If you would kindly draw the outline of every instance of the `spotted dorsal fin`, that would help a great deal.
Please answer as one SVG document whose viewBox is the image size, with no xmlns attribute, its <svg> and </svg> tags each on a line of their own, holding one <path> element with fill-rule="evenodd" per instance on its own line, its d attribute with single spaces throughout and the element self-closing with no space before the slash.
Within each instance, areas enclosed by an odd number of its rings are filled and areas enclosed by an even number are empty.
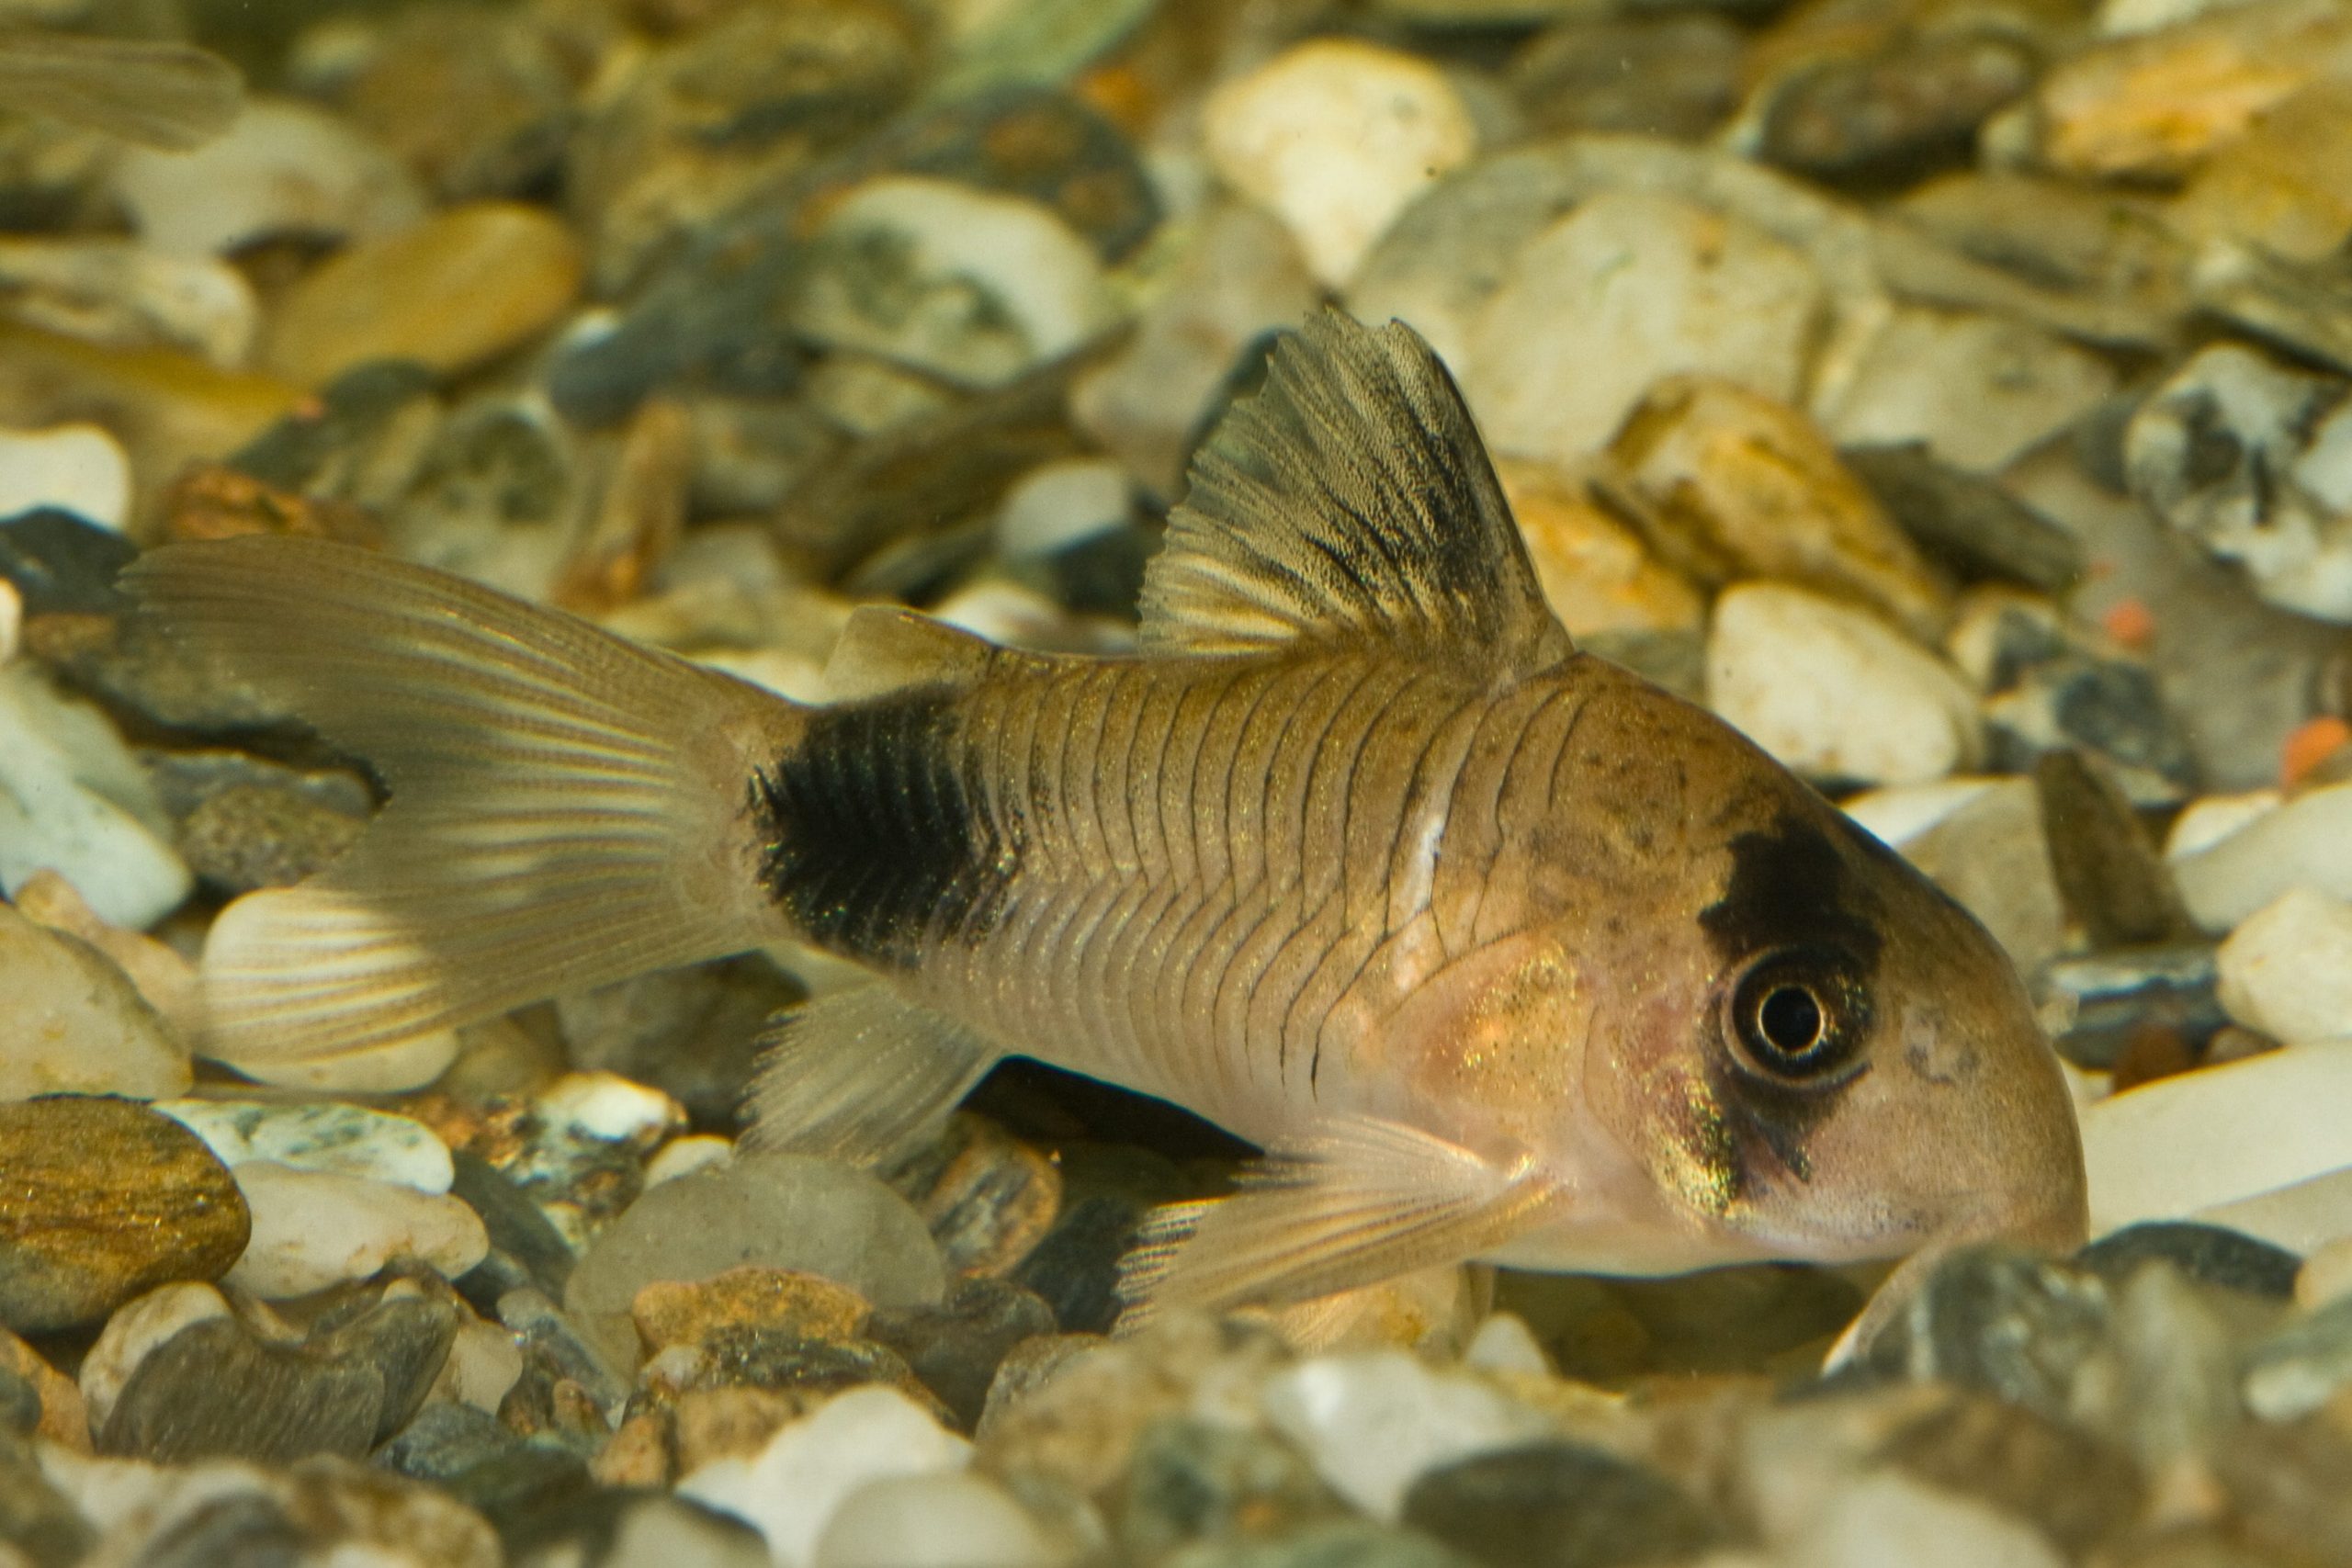
<svg viewBox="0 0 2352 1568">
<path fill-rule="evenodd" d="M 1325 310 L 1276 345 L 1262 390 L 1227 415 L 1194 459 L 1189 496 L 1170 515 L 1165 550 L 1149 565 L 1142 595 L 1145 644 L 1195 654 L 1266 652 L 1296 639 L 1380 640 L 1513 676 L 1546 667 L 1570 652 L 1569 637 L 1548 608 L 1479 435 L 1454 382 L 1422 338 L 1398 321 L 1373 331 L 1338 310 Z"/>
</svg>

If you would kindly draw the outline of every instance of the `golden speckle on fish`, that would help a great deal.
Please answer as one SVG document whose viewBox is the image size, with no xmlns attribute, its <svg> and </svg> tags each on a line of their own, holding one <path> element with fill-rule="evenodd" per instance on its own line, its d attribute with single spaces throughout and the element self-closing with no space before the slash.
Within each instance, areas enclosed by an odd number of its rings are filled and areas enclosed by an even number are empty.
<svg viewBox="0 0 2352 1568">
<path fill-rule="evenodd" d="M 1373 332 L 1333 311 L 1276 348 L 1264 388 L 1211 436 L 1146 581 L 1140 653 L 1091 659 L 1012 652 L 896 609 L 861 610 L 834 657 L 831 705 L 804 706 L 443 575 L 329 544 L 254 537 L 154 552 L 130 581 L 164 622 L 247 671 L 384 774 L 391 803 L 356 852 L 308 885 L 242 899 L 217 923 L 204 964 L 211 1051 L 233 1063 L 364 1049 L 643 971 L 789 940 L 865 966 L 875 981 L 785 1019 L 755 1098 L 758 1144 L 874 1162 L 926 1131 L 1001 1056 L 1025 1055 L 1181 1103 L 1265 1145 L 1265 1171 L 1229 1200 L 1177 1207 L 1149 1227 L 1128 1284 L 1158 1303 L 1209 1308 L 1309 1300 L 1432 1266 L 1482 1258 L 1535 1267 L 1656 1274 L 1758 1258 L 1883 1258 L 1999 1235 L 2064 1246 L 2085 1228 L 2082 1160 L 2066 1091 L 2014 974 L 1984 930 L 1919 875 L 1715 717 L 1573 646 L 1545 604 L 1467 410 L 1428 346 L 1401 324 Z"/>
</svg>

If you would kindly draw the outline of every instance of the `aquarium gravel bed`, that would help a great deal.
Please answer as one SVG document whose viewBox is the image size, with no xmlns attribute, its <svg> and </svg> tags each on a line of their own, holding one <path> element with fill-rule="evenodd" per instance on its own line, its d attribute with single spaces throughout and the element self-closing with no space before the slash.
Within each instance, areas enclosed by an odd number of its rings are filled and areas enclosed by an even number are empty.
<svg viewBox="0 0 2352 1568">
<path fill-rule="evenodd" d="M 714 1568 L 2316 1568 L 2352 1558 L 2352 9 L 2330 0 L 576 0 L 323 6 L 295 0 L 0 0 L 0 86 L 36 33 L 187 41 L 243 72 L 242 112 L 187 151 L 153 148 L 0 97 L 0 1567 Z M 1414 327 L 1450 368 L 1485 435 L 1544 595 L 1577 643 L 1726 718 L 1958 899 L 2007 952 L 2062 1062 L 2083 1130 L 2092 1239 L 2070 1257 L 1988 1243 L 1941 1258 L 1859 1348 L 1845 1339 L 1887 1266 L 1765 1263 L 1660 1280 L 1437 1268 L 1318 1314 L 1168 1313 L 1119 1335 L 1121 1262 L 1156 1207 L 1230 1192 L 1250 1146 L 1170 1106 L 1017 1059 L 878 1167 L 737 1147 L 770 1021 L 854 979 L 840 961 L 785 947 L 565 994 L 468 1026 L 318 1056 L 242 1053 L 205 1031 L 199 959 L 215 919 L 352 852 L 387 783 L 277 700 L 136 615 L 117 577 L 153 546 L 275 534 L 388 551 L 809 702 L 855 606 L 905 604 L 1012 648 L 1117 655 L 1136 648 L 1138 589 L 1197 447 L 1263 379 L 1269 345 L 1325 305 Z"/>
</svg>

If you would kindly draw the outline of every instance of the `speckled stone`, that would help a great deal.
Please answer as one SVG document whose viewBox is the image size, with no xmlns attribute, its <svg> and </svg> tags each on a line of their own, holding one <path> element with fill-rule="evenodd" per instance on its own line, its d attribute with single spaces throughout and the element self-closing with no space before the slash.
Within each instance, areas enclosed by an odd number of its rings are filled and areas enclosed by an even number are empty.
<svg viewBox="0 0 2352 1568">
<path fill-rule="evenodd" d="M 860 1332 L 871 1309 L 861 1295 L 819 1275 L 746 1264 L 696 1282 L 656 1280 L 641 1288 L 631 1304 L 631 1314 L 648 1349 L 699 1345 L 721 1329 L 751 1329 L 819 1339 L 846 1338 Z"/>
<path fill-rule="evenodd" d="M 229 1172 L 201 1142 L 176 1122 L 128 1101 L 99 1097 L 55 1096 L 0 1106 L 0 1324 L 19 1330 L 56 1329 L 94 1321 L 145 1289 L 171 1280 L 216 1278 L 238 1258 L 250 1231 L 246 1205 Z"/>
</svg>

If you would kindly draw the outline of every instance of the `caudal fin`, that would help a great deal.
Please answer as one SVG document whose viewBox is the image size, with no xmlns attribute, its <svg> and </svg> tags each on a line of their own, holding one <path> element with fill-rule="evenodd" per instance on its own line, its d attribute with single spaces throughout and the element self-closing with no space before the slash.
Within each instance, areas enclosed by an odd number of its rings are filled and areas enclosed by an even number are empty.
<svg viewBox="0 0 2352 1568">
<path fill-rule="evenodd" d="M 208 1053 L 232 1063 L 300 1061 L 362 1050 L 489 1017 L 553 994 L 757 946 L 783 934 L 755 879 L 757 845 L 741 819 L 752 767 L 797 723 L 794 709 L 753 687 L 449 576 L 345 546 L 273 537 L 251 537 L 157 549 L 128 569 L 125 584 L 189 651 L 220 660 L 382 774 L 391 798 L 358 845 L 333 867 L 295 888 L 250 894 L 232 904 L 214 925 L 202 964 Z"/>
</svg>

